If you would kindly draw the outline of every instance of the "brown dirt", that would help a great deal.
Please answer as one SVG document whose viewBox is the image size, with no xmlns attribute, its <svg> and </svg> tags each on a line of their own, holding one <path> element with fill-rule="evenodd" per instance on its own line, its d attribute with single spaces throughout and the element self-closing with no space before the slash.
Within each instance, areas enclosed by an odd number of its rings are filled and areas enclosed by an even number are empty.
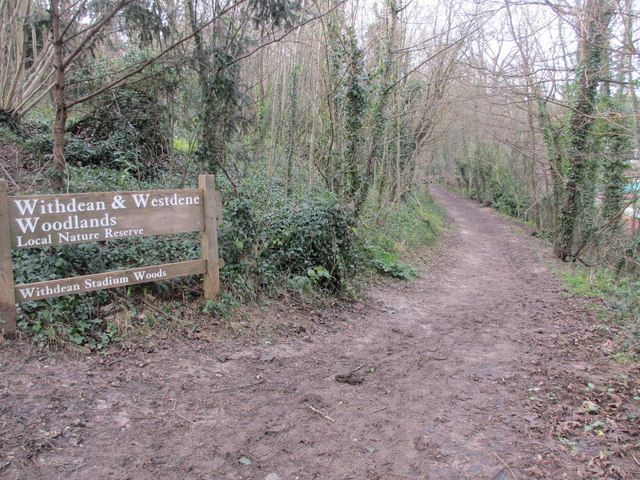
<svg viewBox="0 0 640 480">
<path fill-rule="evenodd" d="M 435 188 L 435 196 L 445 205 L 457 228 L 417 282 L 377 286 L 369 301 L 343 308 L 341 320 L 325 321 L 320 313 L 314 332 L 270 340 L 170 341 L 149 352 L 140 350 L 120 356 L 70 358 L 62 354 L 38 356 L 21 345 L 6 348 L 0 374 L 0 477 L 22 479 L 371 479 L 433 479 L 594 478 L 640 478 L 636 422 L 631 415 L 638 409 L 637 369 L 624 369 L 607 359 L 605 335 L 591 328 L 593 317 L 580 302 L 565 300 L 549 267 L 553 262 L 546 250 L 522 228 L 493 211 Z M 604 420 L 603 435 L 583 431 L 588 418 Z M 585 412 L 583 402 L 589 400 L 601 407 L 597 414 Z"/>
</svg>

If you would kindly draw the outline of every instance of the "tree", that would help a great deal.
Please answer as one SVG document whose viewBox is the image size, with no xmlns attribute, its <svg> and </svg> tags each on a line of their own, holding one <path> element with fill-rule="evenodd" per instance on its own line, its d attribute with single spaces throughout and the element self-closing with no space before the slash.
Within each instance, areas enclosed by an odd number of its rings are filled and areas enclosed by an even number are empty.
<svg viewBox="0 0 640 480">
<path fill-rule="evenodd" d="M 18 121 L 48 93 L 50 88 L 51 68 L 53 56 L 51 43 L 47 41 L 48 31 L 48 19 L 43 7 L 38 3 L 25 0 L 6 0 L 0 3 L 0 73 L 0 111 L 14 121 Z"/>
<path fill-rule="evenodd" d="M 587 0 L 584 8 L 580 13 L 578 39 L 577 99 L 573 109 L 569 133 L 569 142 L 570 146 L 568 171 L 565 185 L 564 198 L 559 217 L 558 239 L 555 246 L 556 256 L 565 261 L 573 257 L 574 235 L 577 221 L 581 211 L 581 187 L 586 180 L 585 176 L 588 171 L 588 162 L 593 161 L 588 152 L 589 134 L 594 121 L 595 103 L 598 86 L 601 80 L 601 69 L 606 51 L 608 26 L 613 12 L 609 0 Z"/>
</svg>

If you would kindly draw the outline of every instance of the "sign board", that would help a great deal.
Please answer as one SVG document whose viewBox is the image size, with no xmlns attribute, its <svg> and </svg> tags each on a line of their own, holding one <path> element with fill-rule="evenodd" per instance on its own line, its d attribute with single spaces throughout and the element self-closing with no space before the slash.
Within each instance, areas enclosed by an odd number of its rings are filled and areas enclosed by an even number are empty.
<svg viewBox="0 0 640 480">
<path fill-rule="evenodd" d="M 16 302 L 30 301 L 168 279 L 187 275 L 204 274 L 205 298 L 214 299 L 219 291 L 219 267 L 217 241 L 217 227 L 221 219 L 221 196 L 215 189 L 215 178 L 211 175 L 200 175 L 198 189 L 87 193 L 54 195 L 8 196 L 6 180 L 0 180 L 0 327 L 6 335 L 16 331 Z M 203 258 L 199 260 L 159 265 L 14 286 L 11 250 L 124 239 L 152 235 L 167 235 L 185 232 L 202 232 Z"/>
<path fill-rule="evenodd" d="M 202 231 L 204 227 L 203 220 L 203 196 L 201 190 L 161 190 L 147 192 L 95 193 L 9 197 L 9 210 L 11 233 L 11 243 L 13 248 L 29 248 L 120 239 L 148 235 L 165 235 L 183 232 Z"/>
</svg>

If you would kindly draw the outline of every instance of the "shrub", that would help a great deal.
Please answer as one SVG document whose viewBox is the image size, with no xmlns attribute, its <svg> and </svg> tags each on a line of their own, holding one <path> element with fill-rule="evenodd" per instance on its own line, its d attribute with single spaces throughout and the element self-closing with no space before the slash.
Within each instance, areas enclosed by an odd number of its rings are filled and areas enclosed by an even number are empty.
<svg viewBox="0 0 640 480">
<path fill-rule="evenodd" d="M 293 206 L 283 207 L 261 214 L 250 199 L 234 199 L 227 207 L 229 221 L 225 221 L 220 232 L 220 243 L 225 263 L 223 274 L 233 285 L 239 282 L 233 278 L 239 276 L 251 277 L 253 281 L 245 279 L 242 283 L 253 293 L 282 284 L 281 279 L 286 284 L 291 278 L 304 277 L 315 287 L 335 292 L 342 290 L 357 270 L 360 260 L 355 229 L 355 220 L 350 210 L 331 199 L 315 199 Z"/>
<path fill-rule="evenodd" d="M 398 253 L 386 251 L 376 246 L 370 246 L 369 251 L 372 265 L 378 273 L 398 279 L 407 280 L 417 277 L 417 271 L 398 260 Z"/>
<path fill-rule="evenodd" d="M 84 165 L 97 165 L 131 172 L 137 178 L 141 179 L 153 177 L 158 171 L 158 163 L 171 152 L 171 129 L 168 109 L 149 94 L 134 88 L 119 88 L 117 95 L 105 95 L 86 116 L 71 124 L 68 128 L 69 135 L 66 144 L 65 155 L 69 163 Z"/>
<path fill-rule="evenodd" d="M 528 193 L 521 182 L 517 180 L 516 173 L 505 154 L 494 148 L 484 145 L 477 146 L 470 158 L 456 160 L 457 169 L 456 176 L 457 187 L 467 196 L 487 206 L 491 206 L 510 216 L 517 217 L 523 217 L 531 203 Z"/>
<path fill-rule="evenodd" d="M 263 259 L 274 266 L 276 270 L 293 275 L 306 275 L 313 279 L 309 272 L 320 267 L 329 274 L 315 280 L 318 285 L 329 290 L 340 291 L 355 272 L 359 259 L 356 246 L 355 221 L 351 211 L 334 200 L 319 199 L 296 206 L 277 210 L 265 219 L 264 231 L 261 252 Z"/>
</svg>

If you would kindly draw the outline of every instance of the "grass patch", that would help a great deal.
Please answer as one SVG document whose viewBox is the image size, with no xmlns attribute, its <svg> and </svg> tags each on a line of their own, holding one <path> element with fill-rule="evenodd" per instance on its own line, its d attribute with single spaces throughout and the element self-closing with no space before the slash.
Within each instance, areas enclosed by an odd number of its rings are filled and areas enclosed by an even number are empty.
<svg viewBox="0 0 640 480">
<path fill-rule="evenodd" d="M 565 289 L 569 293 L 576 296 L 596 300 L 599 317 L 608 323 L 615 324 L 621 326 L 619 344 L 619 349 L 614 358 L 622 362 L 640 362 L 640 279 L 630 276 L 616 277 L 614 273 L 605 269 L 589 269 L 577 268 L 571 271 L 561 273 Z"/>
<path fill-rule="evenodd" d="M 413 195 L 386 208 L 377 210 L 370 206 L 364 213 L 359 233 L 364 240 L 373 270 L 382 275 L 400 279 L 408 280 L 418 276 L 417 270 L 400 260 L 421 248 L 431 246 L 435 243 L 444 228 L 444 212 L 427 193 Z"/>
<path fill-rule="evenodd" d="M 399 261 L 399 254 L 396 252 L 392 252 L 384 250 L 377 246 L 373 245 L 369 247 L 369 252 L 371 256 L 371 263 L 375 270 L 380 274 L 394 278 L 405 280 L 409 280 L 418 276 L 417 270 Z"/>
</svg>

